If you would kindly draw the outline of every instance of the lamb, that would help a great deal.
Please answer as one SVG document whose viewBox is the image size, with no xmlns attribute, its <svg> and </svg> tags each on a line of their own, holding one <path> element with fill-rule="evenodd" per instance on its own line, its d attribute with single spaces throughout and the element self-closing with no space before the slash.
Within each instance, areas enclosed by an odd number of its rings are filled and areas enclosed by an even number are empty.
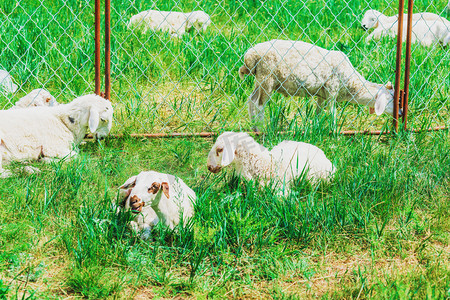
<svg viewBox="0 0 450 300">
<path fill-rule="evenodd" d="M 128 24 L 128 28 L 137 27 L 141 28 L 143 33 L 147 32 L 148 29 L 155 31 L 169 32 L 172 36 L 179 37 L 193 29 L 199 31 L 205 31 L 207 27 L 212 23 L 209 15 L 202 11 L 195 11 L 187 13 L 168 11 L 148 10 L 132 16 Z"/>
<path fill-rule="evenodd" d="M 19 87 L 15 84 L 14 83 L 11 76 L 9 72 L 4 70 L 0 70 L 0 92 L 2 92 L 6 94 L 13 93 L 15 93 L 18 88 Z"/>
<path fill-rule="evenodd" d="M 419 42 L 423 46 L 428 47 L 438 42 L 440 42 L 445 46 L 449 43 L 447 38 L 450 34 L 450 23 L 446 23 L 436 20 L 431 21 L 429 20 L 419 20 L 412 23 L 412 31 L 411 42 L 414 43 Z M 381 26 L 377 28 L 366 38 L 366 43 L 373 39 L 378 39 L 384 36 L 388 35 L 392 37 L 396 37 L 398 29 L 398 27 L 391 24 L 384 24 L 388 27 L 387 29 Z M 407 35 L 407 22 L 405 19 L 404 23 L 402 37 L 402 42 L 406 41 Z"/>
<path fill-rule="evenodd" d="M 193 205 L 196 200 L 196 193 L 190 188 L 179 178 L 172 175 L 150 171 L 145 171 L 128 179 L 120 188 L 122 197 L 126 196 L 125 209 L 131 208 L 134 212 L 143 214 L 137 216 L 131 225 L 134 231 L 142 230 L 147 231 L 160 220 L 172 230 L 180 223 L 180 216 L 182 215 L 183 224 L 187 224 L 194 214 L 194 209 Z M 148 235 L 145 231 L 143 235 Z"/>
<path fill-rule="evenodd" d="M 77 97 L 72 102 L 53 107 L 34 107 L 12 110 L 0 110 L 0 177 L 11 177 L 10 171 L 2 169 L 2 163 L 14 161 L 34 160 L 51 161 L 55 159 L 70 158 L 77 154 L 73 147 L 79 145 L 86 134 L 88 127 L 96 139 L 106 137 L 112 128 L 113 109 L 110 102 L 103 98 L 94 94 Z"/>
<path fill-rule="evenodd" d="M 380 28 L 386 30 L 392 29 L 397 30 L 392 27 L 397 27 L 398 15 L 393 16 L 389 17 L 380 12 L 376 10 L 371 10 L 366 11 L 361 21 L 361 25 L 364 30 L 368 30 L 371 28 Z M 448 26 L 450 22 L 444 18 L 436 14 L 432 13 L 424 12 L 426 13 L 419 13 L 413 14 L 413 19 L 412 17 L 413 22 L 421 20 L 432 21 L 439 21 L 443 22 Z M 407 14 L 404 14 L 404 20 L 407 20 Z"/>
<path fill-rule="evenodd" d="M 59 104 L 56 100 L 47 90 L 43 89 L 35 89 L 23 97 L 19 99 L 11 109 L 24 108 L 28 107 L 41 106 L 55 106 Z"/>
<path fill-rule="evenodd" d="M 321 111 L 327 102 L 332 102 L 334 107 L 334 101 L 346 101 L 375 108 L 376 115 L 380 115 L 385 111 L 389 114 L 393 114 L 393 92 L 392 84 L 388 83 L 386 86 L 368 81 L 354 68 L 345 54 L 339 51 L 330 51 L 302 41 L 272 40 L 267 42 L 259 43 L 245 53 L 244 64 L 239 70 L 239 74 L 242 80 L 245 74 L 251 74 L 255 76 L 255 88 L 248 100 L 249 114 L 253 121 L 257 114 L 259 124 L 264 121 L 264 107 L 274 90 L 286 96 L 316 96 L 318 100 L 317 112 Z"/>
<path fill-rule="evenodd" d="M 290 183 L 296 178 L 304 174 L 306 178 L 314 183 L 324 180 L 326 181 L 332 178 L 335 171 L 334 166 L 326 156 L 322 150 L 315 146 L 307 143 L 291 141 L 284 141 L 279 144 L 269 151 L 263 146 L 258 143 L 246 133 L 225 132 L 218 137 L 208 155 L 207 166 L 208 170 L 213 173 L 217 173 L 226 166 L 231 165 L 236 172 L 248 180 L 258 179 L 262 185 L 266 185 L 275 179 L 278 189 L 282 183 L 288 192 Z"/>
</svg>

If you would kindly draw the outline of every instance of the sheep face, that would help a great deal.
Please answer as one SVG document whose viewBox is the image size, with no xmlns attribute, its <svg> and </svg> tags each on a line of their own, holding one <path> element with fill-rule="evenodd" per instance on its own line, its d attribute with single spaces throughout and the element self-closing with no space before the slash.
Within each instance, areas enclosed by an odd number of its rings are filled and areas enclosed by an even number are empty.
<svg viewBox="0 0 450 300">
<path fill-rule="evenodd" d="M 373 28 L 378 26 L 378 18 L 381 13 L 375 10 L 368 10 L 364 15 L 362 21 L 361 20 L 361 25 L 364 30 L 369 30 L 367 29 Z"/>
<path fill-rule="evenodd" d="M 388 114 L 393 115 L 394 107 L 394 101 L 393 103 L 394 95 L 394 90 L 391 83 L 389 82 L 385 85 L 381 86 L 375 98 L 375 112 L 377 115 L 381 115 L 384 111 Z M 402 111 L 400 109 L 399 111 L 399 115 L 402 115 Z"/>
<path fill-rule="evenodd" d="M 102 139 L 106 137 L 109 133 L 112 127 L 113 115 L 113 110 L 112 106 L 110 102 L 102 98 L 103 101 L 94 103 L 96 105 L 92 105 L 89 112 L 89 128 L 95 139 Z"/>
<path fill-rule="evenodd" d="M 47 90 L 43 89 L 35 89 L 19 100 L 19 102 L 23 103 L 24 104 L 28 106 L 26 107 L 39 106 L 48 106 L 50 107 L 55 106 L 59 104 L 56 100 Z"/>
<path fill-rule="evenodd" d="M 222 168 L 227 166 L 233 162 L 235 158 L 235 153 L 237 144 L 239 143 L 241 138 L 240 135 L 232 132 L 225 132 L 218 137 L 215 143 L 210 151 L 208 155 L 207 163 L 207 167 L 210 172 L 214 173 L 218 173 Z"/>
<path fill-rule="evenodd" d="M 143 207 L 148 206 L 157 206 L 162 197 L 170 198 L 168 178 L 164 178 L 157 172 L 149 171 L 151 172 L 142 172 L 138 175 L 130 178 L 120 187 L 119 196 L 120 199 L 125 199 L 125 203 L 129 197 L 129 208 L 131 208 L 133 212 L 138 213 L 142 211 Z"/>
</svg>

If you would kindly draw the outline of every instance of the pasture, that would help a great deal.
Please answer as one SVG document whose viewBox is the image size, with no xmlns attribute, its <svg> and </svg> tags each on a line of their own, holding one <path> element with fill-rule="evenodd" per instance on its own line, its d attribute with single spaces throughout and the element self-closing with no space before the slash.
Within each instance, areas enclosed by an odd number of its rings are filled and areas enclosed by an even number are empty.
<svg viewBox="0 0 450 300">
<path fill-rule="evenodd" d="M 239 80 L 238 73 L 244 52 L 256 43 L 276 38 L 301 40 L 346 53 L 355 67 L 369 80 L 381 83 L 394 80 L 395 40 L 387 38 L 366 45 L 359 21 L 367 8 L 379 9 L 390 16 L 396 12 L 397 4 L 374 1 L 197 1 L 157 1 L 153 2 L 112 0 L 112 101 L 116 112 L 112 134 L 124 136 L 81 145 L 79 157 L 71 161 L 46 164 L 32 163 L 43 171 L 30 176 L 19 172 L 21 163 L 12 164 L 17 176 L 0 180 L 0 299 L 51 299 L 84 298 L 95 299 L 202 298 L 301 299 L 310 298 L 337 299 L 369 298 L 382 299 L 440 299 L 450 297 L 450 140 L 448 131 L 414 134 L 402 131 L 396 136 L 344 136 L 332 133 L 344 129 L 389 129 L 390 117 L 369 115 L 366 108 L 342 103 L 338 105 L 339 120 L 337 129 L 326 112 L 315 117 L 311 98 L 290 98 L 275 94 L 266 110 L 267 126 L 258 141 L 270 148 L 286 138 L 318 145 L 336 166 L 336 176 L 331 183 L 314 186 L 299 177 L 292 194 L 286 197 L 277 196 L 275 191 L 244 180 L 225 170 L 216 175 L 206 170 L 206 156 L 214 140 L 197 138 L 148 140 L 128 137 L 128 133 L 190 132 L 232 130 L 249 130 L 246 100 L 253 87 L 253 78 Z M 32 0 L 25 3 L 11 0 L 0 2 L 0 68 L 9 70 L 20 89 L 16 95 L 0 95 L 0 108 L 5 109 L 27 92 L 43 85 L 62 103 L 93 90 L 94 75 L 93 2 L 77 0 Z M 149 168 L 179 176 L 198 193 L 194 219 L 173 233 L 160 224 L 154 229 L 152 241 L 141 241 L 126 227 L 131 217 L 128 213 L 116 215 L 111 205 L 117 195 L 117 187 L 131 176 Z M 412 53 L 410 127 L 415 128 L 449 124 L 450 92 L 450 50 L 439 46 L 425 48 L 415 44 Z M 164 33 L 130 33 L 125 24 L 132 14 L 151 8 L 185 11 L 202 9 L 211 15 L 213 23 L 204 34 L 190 33 L 177 40 Z M 434 12 L 450 19 L 450 12 L 443 12 L 446 0 L 416 2 L 416 10 Z"/>
</svg>

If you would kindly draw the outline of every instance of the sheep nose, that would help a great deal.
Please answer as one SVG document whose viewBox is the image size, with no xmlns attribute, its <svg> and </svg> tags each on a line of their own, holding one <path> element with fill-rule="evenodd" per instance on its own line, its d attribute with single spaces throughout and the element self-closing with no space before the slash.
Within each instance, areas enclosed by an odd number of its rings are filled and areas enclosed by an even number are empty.
<svg viewBox="0 0 450 300">
<path fill-rule="evenodd" d="M 137 195 L 133 195 L 130 199 L 130 206 L 132 210 L 136 212 L 136 213 L 141 211 L 144 204 L 141 200 Z"/>
<path fill-rule="evenodd" d="M 218 173 L 221 169 L 222 168 L 218 166 L 214 167 L 210 165 L 208 165 L 208 170 L 213 173 Z"/>
</svg>

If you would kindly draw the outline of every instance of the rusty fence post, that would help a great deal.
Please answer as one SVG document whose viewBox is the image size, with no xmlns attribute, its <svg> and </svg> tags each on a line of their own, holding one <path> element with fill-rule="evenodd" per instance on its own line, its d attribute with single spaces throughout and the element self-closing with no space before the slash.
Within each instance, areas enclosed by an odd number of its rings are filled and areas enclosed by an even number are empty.
<svg viewBox="0 0 450 300">
<path fill-rule="evenodd" d="M 95 0 L 94 22 L 95 38 L 95 56 L 94 60 L 95 76 L 95 94 L 100 95 L 101 84 L 100 77 L 101 70 L 100 59 L 100 25 L 100 0 Z"/>
<path fill-rule="evenodd" d="M 110 0 L 105 0 L 105 98 L 109 100 L 110 100 L 111 86 L 111 76 L 110 59 L 111 43 L 111 39 L 110 16 Z"/>
<path fill-rule="evenodd" d="M 394 99 L 393 122 L 394 132 L 398 132 L 398 122 L 399 104 L 400 92 L 401 70 L 401 64 L 402 46 L 403 24 L 404 0 L 399 0 L 398 24 L 397 41 L 396 65 L 395 78 Z"/>
<path fill-rule="evenodd" d="M 407 30 L 406 50 L 405 59 L 405 67 L 404 88 L 402 106 L 403 111 L 402 115 L 404 130 L 407 130 L 407 124 L 408 102 L 409 95 L 410 73 L 411 51 L 412 24 L 413 8 L 413 0 L 408 0 L 408 7 Z"/>
</svg>

